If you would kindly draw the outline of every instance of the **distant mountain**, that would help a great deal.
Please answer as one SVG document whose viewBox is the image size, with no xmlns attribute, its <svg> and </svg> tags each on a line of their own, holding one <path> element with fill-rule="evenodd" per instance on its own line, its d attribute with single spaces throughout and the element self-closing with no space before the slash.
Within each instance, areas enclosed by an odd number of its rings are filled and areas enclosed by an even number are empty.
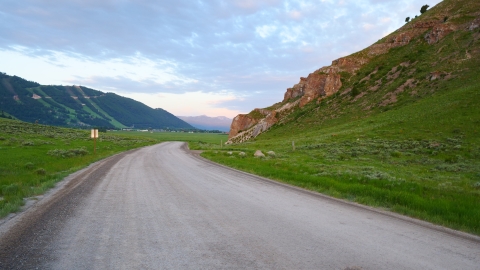
<svg viewBox="0 0 480 270">
<path fill-rule="evenodd" d="M 179 118 L 183 120 L 193 126 L 200 129 L 211 130 L 218 130 L 228 132 L 230 129 L 230 124 L 232 123 L 232 119 L 224 116 L 213 117 L 205 116 L 207 115 L 202 115 L 200 116 L 176 116 Z"/>
<path fill-rule="evenodd" d="M 145 129 L 150 128 L 193 129 L 192 126 L 163 109 L 153 109 L 138 101 L 111 93 L 106 93 L 81 86 L 67 86 L 41 85 L 16 76 L 11 76 L 0 72 L 0 116 L 9 115 L 26 122 L 37 122 L 41 124 L 60 126 L 74 126 L 83 127 L 94 126 L 110 128 L 122 128 L 131 127 Z"/>
</svg>

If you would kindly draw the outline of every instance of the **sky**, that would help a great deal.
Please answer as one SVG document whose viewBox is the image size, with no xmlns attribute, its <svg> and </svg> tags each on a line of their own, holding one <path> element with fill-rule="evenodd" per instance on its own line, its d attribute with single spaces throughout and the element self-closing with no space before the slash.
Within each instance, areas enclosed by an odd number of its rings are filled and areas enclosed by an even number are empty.
<svg viewBox="0 0 480 270">
<path fill-rule="evenodd" d="M 0 0 L 0 71 L 46 85 L 81 85 L 135 99 L 153 108 L 162 108 L 178 116 L 195 116 L 200 115 L 233 117 L 240 113 L 247 113 L 255 108 L 267 107 L 282 100 L 286 89 L 299 82 L 299 77 L 304 77 L 321 67 L 330 65 L 332 61 L 365 48 L 403 25 L 406 17 L 417 16 L 422 5 L 427 4 L 432 7 L 440 1 L 434 0 L 245 0 L 77 0 Z"/>
</svg>

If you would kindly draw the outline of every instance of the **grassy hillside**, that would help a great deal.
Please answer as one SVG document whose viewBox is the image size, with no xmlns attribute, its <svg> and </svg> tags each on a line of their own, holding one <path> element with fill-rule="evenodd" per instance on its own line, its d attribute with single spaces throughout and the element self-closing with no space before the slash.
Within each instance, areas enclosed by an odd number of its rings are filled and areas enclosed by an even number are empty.
<svg viewBox="0 0 480 270">
<path fill-rule="evenodd" d="M 334 95 L 294 108 L 267 132 L 246 143 L 233 145 L 223 152 L 206 152 L 205 156 L 218 162 L 254 173 L 348 200 L 379 207 L 464 231 L 480 235 L 480 68 L 480 27 L 472 27 L 476 21 L 480 22 L 480 1 L 446 0 L 392 34 L 398 34 L 414 24 L 441 20 L 443 25 L 456 29 L 438 41 L 430 44 L 426 38 L 434 29 L 426 29 L 405 45 L 390 49 L 388 53 L 368 57 L 369 61 L 354 73 L 342 72 L 342 87 Z M 276 156 L 260 159 L 252 157 L 256 149 L 276 152 Z M 369 50 L 365 50 L 352 55 L 362 57 Z M 242 150 L 248 155 L 244 159 L 237 154 Z M 227 151 L 233 151 L 234 155 L 228 155 Z M 296 146 L 293 152 L 292 140 Z"/>
<path fill-rule="evenodd" d="M 132 127 L 144 129 L 151 128 L 190 129 L 194 129 L 192 126 L 163 109 L 153 109 L 140 102 L 111 93 L 107 93 L 79 86 L 47 86 L 25 80 L 19 77 L 0 73 L 0 108 L 2 112 L 0 116 L 7 114 L 12 117 L 26 122 L 60 126 L 87 127 L 91 126 L 113 128 L 119 128 Z"/>
</svg>

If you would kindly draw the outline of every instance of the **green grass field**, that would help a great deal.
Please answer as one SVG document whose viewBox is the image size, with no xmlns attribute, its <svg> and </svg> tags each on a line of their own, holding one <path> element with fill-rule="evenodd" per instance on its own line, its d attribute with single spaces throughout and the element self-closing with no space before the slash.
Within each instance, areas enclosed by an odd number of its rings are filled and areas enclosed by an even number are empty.
<svg viewBox="0 0 480 270">
<path fill-rule="evenodd" d="M 151 133 L 147 132 L 117 131 L 115 131 L 108 134 L 112 134 L 124 136 L 135 136 L 145 138 L 153 139 L 159 141 L 181 141 L 188 142 L 190 150 L 209 149 L 222 149 L 222 142 L 224 143 L 228 140 L 228 135 L 224 134 L 210 133 L 199 133 L 177 132 L 155 132 Z"/>
<path fill-rule="evenodd" d="M 186 133 L 153 133 L 131 132 L 116 132 L 100 133 L 96 145 L 96 153 L 94 153 L 94 144 L 89 131 L 54 127 L 50 126 L 38 125 L 0 118 L 0 217 L 4 217 L 9 213 L 18 211 L 24 203 L 26 198 L 41 194 L 68 175 L 94 162 L 120 152 L 165 141 L 185 141 L 190 142 L 193 148 L 208 147 L 212 149 L 220 148 L 220 140 L 226 141 L 226 135 L 196 133 L 192 134 Z"/>
<path fill-rule="evenodd" d="M 336 197 L 389 210 L 456 229 L 480 235 L 480 107 L 477 102 L 480 98 L 480 85 L 473 85 L 439 93 L 431 97 L 363 119 L 334 119 L 327 125 L 308 125 L 309 119 L 316 115 L 305 116 L 303 120 L 290 122 L 275 126 L 268 132 L 261 135 L 251 142 L 229 146 L 223 151 L 206 151 L 203 156 L 219 163 L 249 172 Z M 276 157 L 254 158 L 253 153 L 257 150 L 276 152 Z M 246 152 L 246 157 L 238 156 L 239 151 Z M 291 147 L 295 140 L 295 152 Z"/>
</svg>

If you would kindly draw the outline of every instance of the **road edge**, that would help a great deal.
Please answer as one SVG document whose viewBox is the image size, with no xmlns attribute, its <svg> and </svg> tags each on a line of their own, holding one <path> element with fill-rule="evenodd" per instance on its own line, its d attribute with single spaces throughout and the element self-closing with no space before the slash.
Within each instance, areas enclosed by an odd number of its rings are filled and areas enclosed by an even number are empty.
<svg viewBox="0 0 480 270">
<path fill-rule="evenodd" d="M 197 159 L 208 163 L 212 165 L 216 165 L 232 171 L 246 175 L 268 183 L 280 186 L 302 193 L 319 198 L 339 203 L 367 211 L 374 212 L 386 216 L 397 219 L 440 232 L 456 237 L 462 238 L 476 243 L 480 243 L 480 236 L 456 230 L 411 217 L 369 206 L 336 198 L 320 193 L 274 180 L 246 172 L 220 164 L 200 156 L 203 151 L 195 150 L 189 150 L 188 143 L 184 143 L 181 147 L 185 152 Z"/>
<path fill-rule="evenodd" d="M 144 147 L 139 147 L 141 148 L 132 149 L 122 152 L 113 155 L 94 162 L 74 172 L 73 172 L 56 183 L 54 187 L 49 189 L 43 194 L 32 197 L 25 198 L 25 204 L 18 212 L 12 213 L 0 219 L 0 240 L 6 234 L 27 216 L 33 213 L 43 206 L 48 205 L 50 201 L 55 200 L 57 195 L 66 191 L 67 188 L 71 190 L 82 183 L 82 180 L 70 187 L 69 185 L 73 183 L 73 181 L 78 179 L 81 175 L 91 170 L 95 170 L 94 167 L 98 167 L 112 159 L 116 158 L 120 155 L 127 155 Z"/>
</svg>

